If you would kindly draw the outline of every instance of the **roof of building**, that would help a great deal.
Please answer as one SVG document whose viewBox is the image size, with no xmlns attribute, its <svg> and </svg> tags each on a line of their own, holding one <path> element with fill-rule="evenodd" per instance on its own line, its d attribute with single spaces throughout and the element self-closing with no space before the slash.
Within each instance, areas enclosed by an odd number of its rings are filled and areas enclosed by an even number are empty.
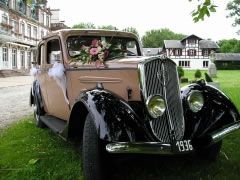
<svg viewBox="0 0 240 180">
<path fill-rule="evenodd" d="M 193 38 L 197 38 L 197 39 L 201 40 L 203 39 L 193 34 L 188 36 L 187 36 L 181 40 L 181 42 L 185 40 L 193 37 Z"/>
<path fill-rule="evenodd" d="M 218 61 L 240 61 L 240 53 L 215 53 L 215 60 Z"/>
<path fill-rule="evenodd" d="M 199 43 L 200 48 L 213 49 L 219 49 L 219 47 L 216 42 L 209 40 L 204 40 L 201 38 L 195 35 L 191 35 L 181 40 L 164 40 L 164 48 L 184 48 L 185 46 L 183 41 L 187 39 L 194 38 L 196 38 L 200 40 Z"/>
<path fill-rule="evenodd" d="M 165 49 L 166 48 L 184 48 L 184 47 L 180 40 L 164 40 Z"/>
<path fill-rule="evenodd" d="M 218 49 L 219 47 L 216 42 L 209 40 L 200 40 L 199 43 L 200 48 L 205 48 L 214 49 Z"/>
</svg>

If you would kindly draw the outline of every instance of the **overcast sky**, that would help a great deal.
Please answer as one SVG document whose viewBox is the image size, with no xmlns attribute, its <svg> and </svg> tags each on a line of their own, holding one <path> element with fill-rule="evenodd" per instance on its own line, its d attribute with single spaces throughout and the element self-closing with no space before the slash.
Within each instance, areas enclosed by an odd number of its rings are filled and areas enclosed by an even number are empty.
<svg viewBox="0 0 240 180">
<path fill-rule="evenodd" d="M 187 0 L 111 0 L 48 0 L 48 5 L 52 9 L 60 9 L 60 20 L 66 21 L 64 23 L 70 27 L 81 22 L 91 22 L 97 26 L 102 25 L 113 25 L 120 29 L 132 26 L 136 28 L 141 36 L 147 31 L 153 29 L 168 28 L 176 33 L 180 33 L 188 35 L 194 34 L 205 39 L 210 38 L 216 41 L 222 39 L 226 39 L 235 38 L 240 39 L 240 36 L 236 35 L 237 29 L 231 26 L 233 19 L 226 18 L 228 12 L 226 10 L 226 5 L 229 0 L 215 0 L 215 4 L 218 6 L 217 13 L 211 14 L 210 18 L 206 18 L 204 22 L 195 23 L 192 21 L 191 12 L 196 6 L 197 3 L 191 3 Z"/>
</svg>

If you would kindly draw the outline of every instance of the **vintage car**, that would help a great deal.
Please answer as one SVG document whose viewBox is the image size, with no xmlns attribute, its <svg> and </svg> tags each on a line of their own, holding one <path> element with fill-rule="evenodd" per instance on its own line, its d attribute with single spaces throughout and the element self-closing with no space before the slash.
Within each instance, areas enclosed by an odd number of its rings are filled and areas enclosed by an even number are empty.
<svg viewBox="0 0 240 180">
<path fill-rule="evenodd" d="M 37 126 L 41 128 L 47 126 L 66 140 L 76 139 L 82 142 L 83 170 L 85 179 L 96 179 L 100 177 L 102 172 L 104 157 L 113 154 L 131 153 L 136 154 L 158 154 L 162 155 L 189 154 L 195 153 L 203 157 L 212 159 L 216 158 L 220 151 L 223 137 L 240 128 L 240 118 L 238 110 L 224 93 L 201 80 L 196 83 L 180 88 L 176 64 L 170 59 L 164 56 L 144 57 L 137 36 L 132 33 L 127 32 L 104 30 L 85 30 L 69 29 L 54 32 L 46 37 L 39 43 L 36 63 L 32 71 L 35 78 L 32 87 L 30 97 L 30 103 L 34 108 L 34 114 Z"/>
</svg>

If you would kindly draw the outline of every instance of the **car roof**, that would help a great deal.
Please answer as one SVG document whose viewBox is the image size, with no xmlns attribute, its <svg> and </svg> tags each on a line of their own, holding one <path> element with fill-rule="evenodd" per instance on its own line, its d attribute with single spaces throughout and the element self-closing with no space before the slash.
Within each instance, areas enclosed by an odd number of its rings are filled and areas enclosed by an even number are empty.
<svg viewBox="0 0 240 180">
<path fill-rule="evenodd" d="M 125 37 L 129 37 L 133 38 L 138 39 L 138 36 L 133 33 L 129 32 L 113 30 L 97 29 L 62 29 L 60 30 L 54 31 L 48 35 L 43 38 L 44 39 L 48 39 L 50 37 L 57 35 L 61 36 L 66 37 L 70 35 L 93 35 L 100 36 L 98 35 L 105 36 L 114 36 Z"/>
</svg>

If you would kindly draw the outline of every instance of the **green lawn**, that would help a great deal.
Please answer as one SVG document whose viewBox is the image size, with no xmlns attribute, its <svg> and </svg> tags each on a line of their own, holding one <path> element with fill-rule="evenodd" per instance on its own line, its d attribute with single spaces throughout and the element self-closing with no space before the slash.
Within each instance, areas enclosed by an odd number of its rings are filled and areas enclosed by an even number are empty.
<svg viewBox="0 0 240 180">
<path fill-rule="evenodd" d="M 30 116 L 6 129 L 0 131 L 0 179 L 82 179 L 81 162 L 81 157 L 77 147 L 71 143 L 67 143 L 47 129 L 39 129 L 35 127 L 32 116 Z M 109 171 L 113 173 L 112 179 L 118 180 L 125 179 L 175 179 L 240 179 L 240 130 L 229 136 L 225 139 L 220 157 L 213 163 L 190 156 L 180 157 L 141 156 L 136 157 L 115 163 Z M 218 71 L 218 77 L 213 81 L 219 81 L 222 90 L 229 95 L 240 110 L 240 71 Z M 194 71 L 186 71 L 185 76 L 193 80 Z"/>
<path fill-rule="evenodd" d="M 54 134 L 48 129 L 40 129 L 35 127 L 32 116 L 25 119 L 5 130 L 0 133 L 0 179 L 69 179 L 82 179 L 81 170 L 81 161 L 80 154 L 77 150 L 77 148 L 74 148 L 73 144 L 67 143 Z"/>
</svg>

